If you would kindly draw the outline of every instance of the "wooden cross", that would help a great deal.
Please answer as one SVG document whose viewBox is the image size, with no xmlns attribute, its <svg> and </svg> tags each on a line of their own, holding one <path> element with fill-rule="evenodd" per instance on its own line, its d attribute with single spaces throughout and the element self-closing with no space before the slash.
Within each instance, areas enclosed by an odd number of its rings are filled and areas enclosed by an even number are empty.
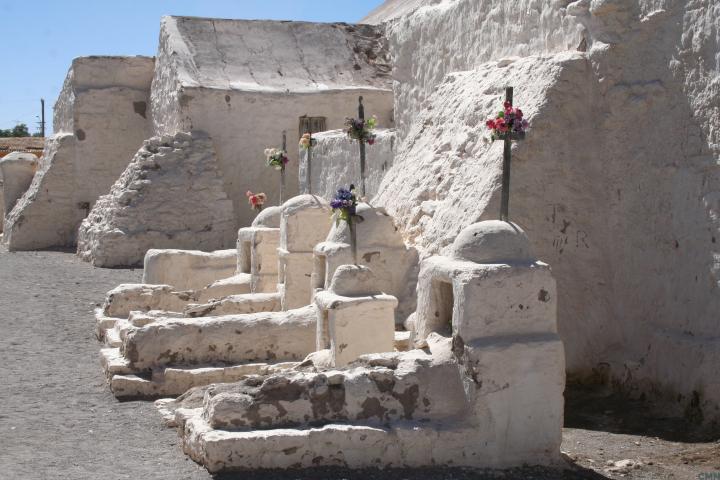
<svg viewBox="0 0 720 480">
<path fill-rule="evenodd" d="M 361 187 L 362 197 L 366 197 L 365 172 L 366 154 L 365 145 L 365 141 L 361 138 L 359 142 L 360 148 L 360 159 L 361 181 Z M 363 98 L 361 95 L 359 98 L 358 117 L 361 122 L 364 122 L 365 118 L 365 114 L 363 102 Z"/>
<path fill-rule="evenodd" d="M 351 215 L 348 220 L 348 226 L 350 233 L 350 237 L 351 249 L 353 260 L 354 265 L 358 265 L 357 244 L 357 240 L 356 225 L 353 216 Z"/>
<path fill-rule="evenodd" d="M 282 163 L 281 167 L 280 188 L 280 205 L 282 205 L 284 200 L 285 180 L 285 163 Z M 286 132 L 287 131 L 283 130 L 282 135 L 282 151 L 285 152 L 287 151 L 287 141 Z"/>
<path fill-rule="evenodd" d="M 500 211 L 500 219 L 504 221 L 509 221 L 509 206 L 510 184 L 511 162 L 511 144 L 512 140 L 521 140 L 525 137 L 523 132 L 516 132 L 509 130 L 503 137 L 504 145 L 502 179 L 501 206 Z M 512 106 L 513 102 L 513 87 L 506 87 L 506 102 Z"/>
<path fill-rule="evenodd" d="M 309 144 L 306 150 L 307 154 L 306 159 L 306 181 L 307 193 L 312 195 L 311 174 L 312 143 L 313 142 L 312 135 L 312 128 L 307 132 L 310 136 L 309 140 Z"/>
</svg>

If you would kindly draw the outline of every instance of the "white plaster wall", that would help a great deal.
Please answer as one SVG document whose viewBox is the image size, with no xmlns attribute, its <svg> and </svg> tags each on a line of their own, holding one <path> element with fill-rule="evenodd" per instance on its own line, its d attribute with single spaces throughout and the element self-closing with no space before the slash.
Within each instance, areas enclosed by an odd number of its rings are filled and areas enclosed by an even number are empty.
<svg viewBox="0 0 720 480">
<path fill-rule="evenodd" d="M 717 359 L 718 267 L 719 152 L 718 39 L 719 7 L 710 1 L 580 1 L 568 8 L 587 25 L 584 52 L 547 55 L 577 42 L 577 21 L 566 18 L 566 10 L 538 10 L 497 2 L 460 0 L 423 8 L 393 25 L 391 37 L 396 57 L 396 108 L 401 138 L 395 160 L 375 201 L 397 217 L 406 240 L 426 254 L 442 251 L 465 224 L 497 217 L 502 145 L 483 143 L 485 119 L 496 111 L 509 78 L 516 89 L 515 102 L 530 117 L 532 128 L 527 138 L 513 149 L 510 217 L 525 228 L 538 256 L 551 265 L 558 282 L 558 330 L 565 343 L 568 371 L 583 377 L 610 370 L 610 377 L 629 391 L 670 391 L 684 408 L 696 393 L 707 415 L 720 401 L 717 385 L 703 368 L 703 359 Z M 497 62 L 482 61 L 535 51 L 543 55 Z M 450 68 L 475 70 L 449 74 L 437 81 Z"/>
<path fill-rule="evenodd" d="M 203 131 L 148 139 L 113 186 L 109 194 L 102 196 L 80 227 L 78 237 L 78 256 L 98 266 L 111 267 L 141 265 L 147 251 L 154 248 L 197 249 L 207 251 L 228 248 L 235 244 L 236 233 L 231 202 L 223 189 L 212 141 Z"/>
<path fill-rule="evenodd" d="M 393 108 L 388 55 L 384 38 L 380 27 L 292 22 L 246 21 L 167 17 L 162 20 L 159 48 L 152 93 L 152 116 L 155 133 L 165 134 L 196 129 L 207 131 L 214 140 L 226 190 L 234 203 L 238 226 L 248 226 L 255 214 L 247 205 L 246 190 L 268 194 L 270 206 L 279 201 L 279 173 L 266 166 L 263 152 L 268 146 L 281 146 L 283 129 L 287 131 L 287 146 L 290 158 L 286 182 L 286 199 L 298 193 L 298 163 L 299 117 L 304 116 L 325 116 L 327 129 L 342 128 L 346 116 L 357 116 L 358 95 L 364 96 L 367 115 L 377 115 L 380 126 L 391 127 L 393 123 Z"/>
<path fill-rule="evenodd" d="M 396 19 L 388 24 L 387 31 L 393 62 L 396 120 L 399 139 L 404 139 L 415 118 L 426 105 L 427 98 L 447 73 L 472 69 L 487 61 L 504 57 L 556 52 L 575 48 L 581 41 L 579 21 L 567 16 L 564 8 L 571 0 L 546 1 L 528 0 L 516 0 L 509 2 L 502 0 L 425 0 L 410 14 Z"/>
<path fill-rule="evenodd" d="M 359 147 L 358 142 L 350 140 L 342 130 L 333 130 L 313 135 L 318 144 L 312 149 L 311 166 L 311 183 L 314 194 L 319 195 L 329 200 L 333 198 L 339 187 L 354 184 L 360 193 L 360 170 Z M 373 145 L 366 145 L 366 192 L 369 200 L 377 193 L 380 183 L 386 172 L 392 165 L 395 153 L 395 132 L 391 129 L 378 129 L 376 141 Z M 299 187 L 301 192 L 306 192 L 307 150 L 300 148 Z"/>
<path fill-rule="evenodd" d="M 367 91 L 359 90 L 293 95 L 259 93 L 227 92 L 205 89 L 185 89 L 187 114 L 194 128 L 204 129 L 212 135 L 226 189 L 235 206 L 238 225 L 250 225 L 256 213 L 247 205 L 246 190 L 265 192 L 268 196 L 267 205 L 279 205 L 279 192 L 280 176 L 278 171 L 267 167 L 263 151 L 269 146 L 281 146 L 283 129 L 287 131 L 287 138 L 290 161 L 286 169 L 286 199 L 298 194 L 298 143 L 299 139 L 298 120 L 300 116 L 326 116 L 328 128 L 341 128 L 347 116 L 357 116 L 357 100 L 359 95 L 364 96 L 367 115 L 376 114 L 380 125 L 392 125 L 392 93 L 388 91 Z"/>
<path fill-rule="evenodd" d="M 57 246 L 73 246 L 76 242 L 76 229 L 100 195 L 106 193 L 128 164 L 150 131 L 149 114 L 149 91 L 154 61 L 147 57 L 82 57 L 74 59 L 55 107 L 54 126 L 57 138 L 49 140 L 46 146 L 52 153 L 47 161 L 64 163 L 55 167 L 48 165 L 40 169 L 40 175 L 53 177 L 38 180 L 39 184 L 61 184 L 62 188 L 49 188 L 39 189 L 19 203 L 21 210 L 13 219 L 22 219 L 23 226 L 10 225 L 13 231 L 11 249 L 42 248 Z M 41 202 L 42 208 L 34 209 L 32 202 Z M 67 135 L 73 135 L 73 140 L 60 138 Z M 61 148 L 53 143 L 62 142 Z"/>
<path fill-rule="evenodd" d="M 397 18 L 408 15 L 421 6 L 438 3 L 442 0 L 388 0 L 376 8 L 359 22 L 363 24 L 378 24 L 390 21 Z"/>
<path fill-rule="evenodd" d="M 69 245 L 74 242 L 75 232 L 75 211 L 72 200 L 74 195 L 73 167 L 76 139 L 74 135 L 66 133 L 52 135 L 46 140 L 44 151 L 39 163 L 39 167 L 30 186 L 23 196 L 16 204 L 14 209 L 6 214 L 4 225 L 4 235 L 3 240 L 11 251 L 40 249 L 56 245 Z"/>
</svg>

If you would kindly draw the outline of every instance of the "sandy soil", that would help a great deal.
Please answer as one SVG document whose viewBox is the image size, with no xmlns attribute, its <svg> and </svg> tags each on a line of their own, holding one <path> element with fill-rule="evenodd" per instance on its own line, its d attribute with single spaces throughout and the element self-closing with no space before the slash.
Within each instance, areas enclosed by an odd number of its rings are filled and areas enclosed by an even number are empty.
<svg viewBox="0 0 720 480">
<path fill-rule="evenodd" d="M 117 402 L 108 390 L 98 362 L 98 344 L 92 333 L 93 311 L 105 292 L 120 283 L 140 281 L 141 271 L 96 269 L 66 252 L 33 252 L 10 254 L 0 246 L 0 479 L 212 479 L 210 475 L 182 454 L 175 431 L 164 428 L 151 402 Z M 330 478 L 365 479 L 587 479 L 614 478 L 647 479 L 720 479 L 720 432 L 700 432 L 681 419 L 659 419 L 645 403 L 628 401 L 593 390 L 569 391 L 563 447 L 567 461 L 566 470 L 525 469 L 502 472 L 482 472 L 453 469 L 436 469 L 351 472 L 325 468 L 308 472 L 267 472 L 260 474 L 226 475 L 217 478 L 270 479 Z"/>
</svg>

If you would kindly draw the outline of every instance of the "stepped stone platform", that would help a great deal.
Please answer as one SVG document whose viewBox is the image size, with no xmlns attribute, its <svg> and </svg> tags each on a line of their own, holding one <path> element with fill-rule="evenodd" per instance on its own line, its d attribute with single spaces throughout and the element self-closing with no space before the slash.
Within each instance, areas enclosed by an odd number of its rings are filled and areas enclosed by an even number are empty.
<svg viewBox="0 0 720 480">
<path fill-rule="evenodd" d="M 290 371 L 249 376 L 240 381 L 197 388 L 174 401 L 164 400 L 157 405 L 170 424 L 179 427 L 185 453 L 212 472 L 321 466 L 339 466 L 353 468 L 415 467 L 439 464 L 472 467 L 506 467 L 520 464 L 551 465 L 559 463 L 564 383 L 564 349 L 557 335 L 554 280 L 545 265 L 534 258 L 527 237 L 517 225 L 492 221 L 474 224 L 462 231 L 444 257 L 430 257 L 422 262 L 413 342 L 425 348 L 396 353 L 375 334 L 384 330 L 369 317 L 387 318 L 392 336 L 392 310 L 367 312 L 357 308 L 361 302 L 377 309 L 391 300 L 375 288 L 377 281 L 368 268 L 348 265 L 337 267 L 329 290 L 318 293 L 317 348 L 329 345 L 329 356 L 320 349 Z M 371 332 L 348 334 L 353 319 L 341 314 L 354 311 L 358 320 L 367 314 Z M 344 349 L 362 354 L 349 362 L 341 354 Z M 375 351 L 359 352 L 356 348 L 374 348 L 366 340 L 373 339 Z M 493 284 L 502 289 L 502 295 L 492 291 Z M 326 316 L 324 309 L 337 309 Z"/>
</svg>

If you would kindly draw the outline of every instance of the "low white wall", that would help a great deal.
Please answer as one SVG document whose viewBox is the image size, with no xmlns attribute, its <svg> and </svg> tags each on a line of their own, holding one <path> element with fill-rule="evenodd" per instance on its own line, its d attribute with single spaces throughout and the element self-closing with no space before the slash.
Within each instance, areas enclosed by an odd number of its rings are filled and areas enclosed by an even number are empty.
<svg viewBox="0 0 720 480">
<path fill-rule="evenodd" d="M 346 187 L 353 183 L 356 187 L 359 194 L 361 184 L 359 146 L 358 142 L 350 140 L 342 130 L 333 130 L 312 135 L 317 142 L 311 153 L 311 180 L 312 192 L 329 200 L 334 197 L 338 187 Z M 375 195 L 386 172 L 393 164 L 396 147 L 395 131 L 391 129 L 378 129 L 376 141 L 373 145 L 366 145 L 366 192 L 369 200 Z M 307 193 L 307 151 L 300 147 L 299 183 L 301 192 Z"/>
<path fill-rule="evenodd" d="M 163 250 L 151 249 L 146 254 L 144 260 L 143 284 L 169 285 L 182 290 L 194 290 L 201 289 L 217 281 L 233 276 L 236 270 L 237 258 L 237 249 L 204 252 L 195 250 L 183 250 L 171 249 Z"/>
</svg>

